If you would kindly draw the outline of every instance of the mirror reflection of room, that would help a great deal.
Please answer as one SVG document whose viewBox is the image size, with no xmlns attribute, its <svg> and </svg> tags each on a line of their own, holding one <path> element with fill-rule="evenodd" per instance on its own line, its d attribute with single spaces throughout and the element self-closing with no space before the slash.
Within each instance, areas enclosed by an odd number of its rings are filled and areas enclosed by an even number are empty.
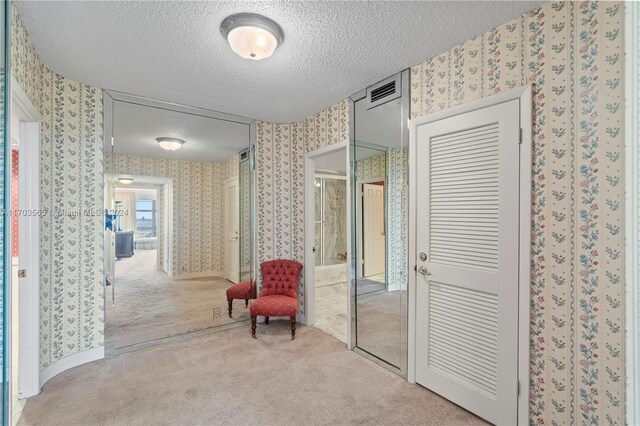
<svg viewBox="0 0 640 426">
<path fill-rule="evenodd" d="M 385 206 L 386 152 L 373 149 L 369 149 L 357 162 L 356 187 L 359 193 L 357 209 L 361 212 L 357 217 L 358 240 L 360 257 L 358 264 L 358 277 L 363 278 L 359 283 L 359 294 L 363 294 L 369 291 L 384 289 L 386 285 L 386 269 Z M 365 157 L 367 154 L 372 156 Z"/>
<path fill-rule="evenodd" d="M 155 105 L 108 99 L 112 120 L 113 145 L 106 148 L 105 165 L 105 205 L 113 220 L 105 232 L 106 255 L 105 264 L 107 285 L 105 294 L 106 322 L 106 348 L 108 353 L 117 353 L 144 344 L 220 326 L 227 326 L 249 320 L 249 300 L 229 300 L 227 289 L 242 282 L 251 283 L 251 197 L 253 172 L 249 159 L 249 123 L 222 120 L 189 111 L 160 108 Z"/>
<path fill-rule="evenodd" d="M 163 209 L 158 209 L 158 192 L 162 191 L 150 184 L 146 187 L 139 183 L 137 188 L 129 187 L 116 183 L 114 198 L 115 210 L 122 211 L 123 215 L 117 215 L 115 219 L 116 234 L 115 251 L 116 260 L 123 260 L 137 254 L 137 267 L 145 265 L 155 270 L 162 262 L 162 252 L 158 252 L 157 235 L 163 235 L 162 216 Z M 156 259 L 159 254 L 161 259 Z"/>
<path fill-rule="evenodd" d="M 240 154 L 239 175 L 239 222 L 238 226 L 239 234 L 239 246 L 240 258 L 239 262 L 240 282 L 250 282 L 252 270 L 252 251 L 251 247 L 252 241 L 251 237 L 252 223 L 252 204 L 253 197 L 252 168 L 250 151 L 246 150 Z"/>
</svg>

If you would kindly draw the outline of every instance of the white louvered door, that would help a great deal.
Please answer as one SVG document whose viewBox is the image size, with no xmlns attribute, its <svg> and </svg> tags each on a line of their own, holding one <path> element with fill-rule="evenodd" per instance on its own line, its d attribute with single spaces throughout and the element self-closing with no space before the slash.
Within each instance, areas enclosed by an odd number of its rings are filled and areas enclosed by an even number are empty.
<svg viewBox="0 0 640 426">
<path fill-rule="evenodd" d="M 416 129 L 417 181 L 416 243 L 418 272 L 416 286 L 416 381 L 457 404 L 496 424 L 517 424 L 519 202 L 519 101 L 515 100 L 421 125 Z M 426 260 L 420 260 L 420 253 L 426 254 Z"/>
</svg>

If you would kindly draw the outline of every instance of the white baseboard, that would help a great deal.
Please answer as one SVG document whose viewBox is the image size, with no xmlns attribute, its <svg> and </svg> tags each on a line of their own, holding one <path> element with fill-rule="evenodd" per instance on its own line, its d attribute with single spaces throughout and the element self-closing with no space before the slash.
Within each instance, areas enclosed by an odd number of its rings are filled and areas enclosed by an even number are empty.
<svg viewBox="0 0 640 426">
<path fill-rule="evenodd" d="M 224 278 L 224 273 L 219 271 L 204 271 L 200 272 L 183 274 L 176 274 L 171 276 L 172 280 L 176 280 L 196 278 L 209 277 L 213 277 Z"/>
<path fill-rule="evenodd" d="M 40 388 L 42 388 L 47 381 L 59 374 L 71 368 L 90 362 L 105 358 L 105 350 L 103 345 L 99 347 L 87 350 L 68 356 L 57 361 L 46 367 L 40 374 Z"/>
</svg>

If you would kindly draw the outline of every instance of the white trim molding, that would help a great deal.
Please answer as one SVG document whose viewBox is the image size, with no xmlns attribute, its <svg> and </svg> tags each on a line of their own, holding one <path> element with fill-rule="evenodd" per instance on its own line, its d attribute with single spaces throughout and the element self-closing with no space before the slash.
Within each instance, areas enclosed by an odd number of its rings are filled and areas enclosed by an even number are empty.
<svg viewBox="0 0 640 426">
<path fill-rule="evenodd" d="M 306 316 L 304 323 L 312 327 L 315 323 L 315 308 L 316 296 L 315 273 L 315 256 L 313 250 L 315 243 L 314 208 L 315 159 L 325 154 L 345 150 L 345 165 L 347 172 L 346 176 L 349 176 L 349 149 L 347 140 L 338 143 L 320 148 L 305 154 L 305 209 L 304 216 L 305 220 L 304 233 L 305 246 L 304 251 L 305 264 L 304 273 L 306 290 L 305 295 Z M 349 179 L 345 177 L 347 198 L 346 212 L 347 258 L 346 265 L 351 265 L 351 223 L 350 218 L 351 192 Z M 350 324 L 351 312 L 351 303 L 349 299 L 351 292 L 351 280 L 347 278 L 347 321 L 345 325 L 347 333 L 347 347 L 351 349 L 351 328 Z M 330 176 L 334 178 L 343 179 L 338 176 Z"/>
<path fill-rule="evenodd" d="M 626 195 L 625 216 L 626 238 L 625 251 L 626 285 L 626 338 L 626 366 L 627 384 L 626 423 L 630 425 L 640 424 L 640 81 L 640 5 L 636 2 L 625 2 L 625 9 L 625 92 L 626 96 L 625 109 L 625 189 Z"/>
<path fill-rule="evenodd" d="M 19 328 L 18 398 L 26 398 L 40 393 L 40 330 L 39 326 L 40 310 L 40 216 L 21 214 L 18 218 L 20 232 L 18 236 L 19 241 L 18 268 L 26 270 L 26 277 L 19 279 L 20 284 L 14 282 L 12 273 L 7 297 L 11 300 L 12 287 L 19 285 L 20 289 L 18 302 L 19 310 L 18 316 Z M 11 105 L 12 115 L 19 112 L 19 128 L 11 131 L 18 131 L 19 169 L 19 195 L 18 206 L 11 206 L 11 209 L 36 212 L 40 212 L 40 129 L 41 115 L 12 75 L 11 90 Z M 11 305 L 9 302 L 8 323 L 12 324 Z M 6 216 L 10 222 L 16 219 L 14 215 Z M 9 343 L 11 343 L 12 327 L 9 327 Z M 9 365 L 14 364 L 11 359 Z M 14 236 L 10 235 L 10 241 Z"/>
<path fill-rule="evenodd" d="M 532 85 L 527 85 L 467 103 L 445 110 L 410 120 L 409 171 L 411 189 L 409 210 L 409 268 L 415 270 L 409 274 L 408 339 L 409 346 L 408 359 L 408 382 L 415 383 L 416 376 L 416 332 L 417 328 L 416 319 L 417 310 L 416 291 L 417 257 L 416 240 L 417 206 L 416 197 L 417 183 L 416 132 L 418 126 L 487 107 L 515 100 L 520 101 L 520 125 L 522 132 L 520 155 L 519 190 L 520 194 L 519 239 L 519 252 L 518 333 L 518 376 L 519 384 L 518 407 L 518 425 L 525 425 L 529 424 L 530 342 L 530 310 L 531 210 L 531 198 L 532 190 L 531 179 L 532 145 Z"/>
<path fill-rule="evenodd" d="M 171 279 L 175 281 L 176 280 L 191 279 L 197 278 L 214 277 L 224 278 L 224 272 L 218 271 L 203 271 L 201 272 L 190 273 L 182 274 L 170 275 Z"/>
<path fill-rule="evenodd" d="M 40 389 L 49 380 L 59 374 L 71 368 L 90 362 L 102 359 L 105 357 L 105 350 L 103 345 L 95 348 L 83 351 L 63 358 L 56 361 L 45 368 L 40 374 Z"/>
</svg>

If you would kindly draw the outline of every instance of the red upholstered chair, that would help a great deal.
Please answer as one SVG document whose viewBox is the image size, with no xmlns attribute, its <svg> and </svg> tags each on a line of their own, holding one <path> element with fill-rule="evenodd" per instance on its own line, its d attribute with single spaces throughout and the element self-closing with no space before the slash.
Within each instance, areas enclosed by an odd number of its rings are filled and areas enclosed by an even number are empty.
<svg viewBox="0 0 640 426">
<path fill-rule="evenodd" d="M 255 282 L 251 281 L 246 281 L 233 285 L 226 290 L 226 295 L 228 302 L 228 309 L 229 317 L 232 318 L 233 301 L 234 299 L 245 300 L 245 306 L 247 308 L 249 299 L 256 299 L 256 287 Z"/>
<path fill-rule="evenodd" d="M 291 325 L 291 332 L 292 340 L 295 339 L 296 317 L 298 306 L 298 289 L 299 275 L 303 265 L 298 262 L 289 260 L 273 260 L 261 264 L 262 282 L 262 291 L 257 299 L 250 307 L 252 337 L 256 338 L 256 320 L 258 315 L 265 317 L 265 324 L 269 324 L 269 316 L 286 316 L 290 317 Z"/>
</svg>

